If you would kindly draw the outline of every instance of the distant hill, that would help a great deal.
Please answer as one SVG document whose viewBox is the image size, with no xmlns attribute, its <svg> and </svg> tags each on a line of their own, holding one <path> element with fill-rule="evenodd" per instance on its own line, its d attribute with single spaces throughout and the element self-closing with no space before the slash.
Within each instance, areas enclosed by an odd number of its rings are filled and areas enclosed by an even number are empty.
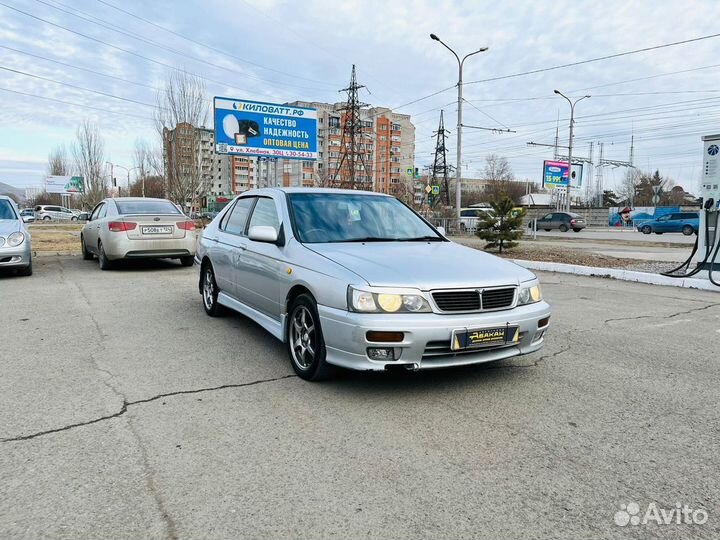
<svg viewBox="0 0 720 540">
<path fill-rule="evenodd" d="M 0 182 L 0 195 L 5 194 L 11 194 L 16 195 L 21 202 L 26 200 L 25 193 L 25 189 L 17 188 L 5 183 Z"/>
</svg>

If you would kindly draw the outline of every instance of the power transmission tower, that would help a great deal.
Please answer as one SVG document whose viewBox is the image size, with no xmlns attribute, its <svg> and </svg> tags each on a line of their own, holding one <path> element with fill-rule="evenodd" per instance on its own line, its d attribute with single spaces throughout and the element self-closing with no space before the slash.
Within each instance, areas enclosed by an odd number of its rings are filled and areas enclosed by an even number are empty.
<svg viewBox="0 0 720 540">
<path fill-rule="evenodd" d="M 358 90 L 365 87 L 357 83 L 355 65 L 353 64 L 349 86 L 339 91 L 347 93 L 347 103 L 340 109 L 343 114 L 343 119 L 340 155 L 332 179 L 331 185 L 348 189 L 372 189 L 373 175 L 366 163 L 367 152 L 364 151 L 367 143 L 364 139 L 360 114 L 361 108 L 368 105 L 359 101 Z"/>
<path fill-rule="evenodd" d="M 447 131 L 444 127 L 443 110 L 441 111 L 438 130 L 432 134 L 437 136 L 433 165 L 431 169 L 431 185 L 438 185 L 438 179 L 441 183 L 440 195 L 437 200 L 443 200 L 448 207 L 450 203 L 449 195 L 448 168 L 446 156 L 446 143 Z"/>
</svg>

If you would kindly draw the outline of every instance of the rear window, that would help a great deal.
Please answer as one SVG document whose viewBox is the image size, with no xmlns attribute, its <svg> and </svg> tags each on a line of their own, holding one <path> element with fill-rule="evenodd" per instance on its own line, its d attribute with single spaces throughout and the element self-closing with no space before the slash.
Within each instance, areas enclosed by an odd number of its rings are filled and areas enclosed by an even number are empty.
<svg viewBox="0 0 720 540">
<path fill-rule="evenodd" d="M 699 217 L 697 213 L 683 213 L 682 215 L 682 219 L 695 219 Z"/>
<path fill-rule="evenodd" d="M 142 214 L 146 215 L 163 214 L 180 214 L 180 211 L 169 201 L 153 201 L 149 200 L 141 201 L 125 201 L 115 200 L 119 214 Z"/>
</svg>

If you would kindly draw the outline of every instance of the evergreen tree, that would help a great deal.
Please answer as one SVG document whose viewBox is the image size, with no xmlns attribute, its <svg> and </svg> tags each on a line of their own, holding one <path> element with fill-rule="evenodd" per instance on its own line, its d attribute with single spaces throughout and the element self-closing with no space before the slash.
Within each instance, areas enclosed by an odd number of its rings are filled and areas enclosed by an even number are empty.
<svg viewBox="0 0 720 540">
<path fill-rule="evenodd" d="M 522 235 L 522 219 L 526 213 L 524 209 L 516 208 L 512 199 L 506 193 L 499 193 L 490 203 L 492 210 L 485 212 L 479 219 L 477 236 L 487 241 L 485 248 L 498 248 L 500 254 L 504 248 L 508 249 L 517 246 L 516 242 Z"/>
</svg>

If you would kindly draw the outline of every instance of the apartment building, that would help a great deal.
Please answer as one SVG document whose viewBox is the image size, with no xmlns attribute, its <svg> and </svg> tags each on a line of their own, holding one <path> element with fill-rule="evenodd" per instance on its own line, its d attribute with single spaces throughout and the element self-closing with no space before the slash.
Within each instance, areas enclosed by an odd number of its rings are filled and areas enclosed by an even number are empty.
<svg viewBox="0 0 720 540">
<path fill-rule="evenodd" d="M 164 130 L 164 163 L 167 174 L 192 174 L 197 169 L 200 176 L 198 194 L 202 195 L 201 208 L 213 208 L 226 202 L 237 194 L 259 186 L 259 181 L 267 166 L 267 162 L 258 163 L 257 158 L 215 154 L 214 131 L 204 127 L 195 128 L 187 123 L 180 123 L 174 130 Z"/>
<path fill-rule="evenodd" d="M 408 115 L 395 113 L 383 106 L 360 110 L 361 127 L 360 152 L 369 174 L 357 171 L 358 182 L 366 181 L 374 191 L 397 195 L 412 194 L 413 176 L 406 171 L 414 171 L 415 129 Z M 288 105 L 317 109 L 318 119 L 318 161 L 281 160 L 281 186 L 302 186 L 327 185 L 338 173 L 338 168 L 341 158 L 341 148 L 344 102 L 332 104 L 327 103 L 295 101 Z"/>
</svg>

